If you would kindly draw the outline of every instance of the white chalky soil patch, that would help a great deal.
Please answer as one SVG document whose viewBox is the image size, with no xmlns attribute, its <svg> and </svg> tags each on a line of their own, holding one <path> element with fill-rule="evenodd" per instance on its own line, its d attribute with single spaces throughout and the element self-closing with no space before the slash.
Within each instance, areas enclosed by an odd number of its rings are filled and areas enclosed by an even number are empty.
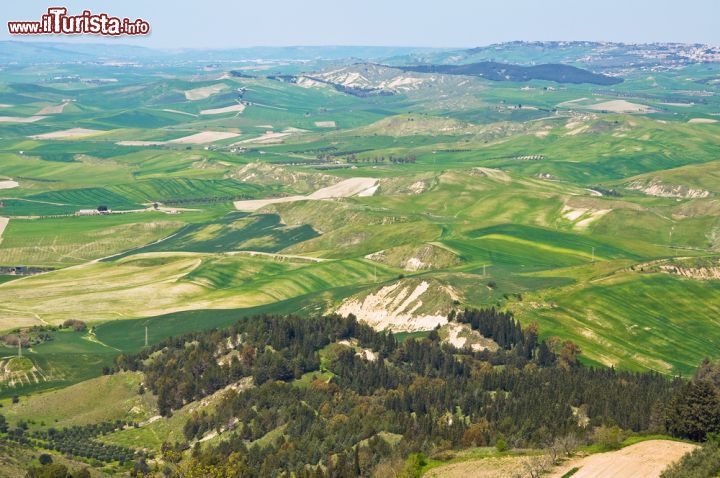
<svg viewBox="0 0 720 478">
<path fill-rule="evenodd" d="M 200 115 L 215 115 L 228 113 L 235 112 L 241 113 L 247 107 L 243 104 L 237 104 L 220 108 L 208 109 L 200 111 Z"/>
<path fill-rule="evenodd" d="M 361 196 L 366 192 L 376 187 L 378 180 L 373 178 L 351 178 L 318 190 L 306 196 L 299 195 L 255 200 L 247 200 L 237 201 L 234 203 L 237 210 L 249 212 L 255 211 L 265 206 L 272 204 L 292 202 L 307 200 L 319 200 L 348 197 L 357 195 Z"/>
<path fill-rule="evenodd" d="M 337 313 L 344 316 L 351 314 L 370 325 L 377 330 L 412 331 L 431 330 L 438 325 L 444 325 L 448 321 L 444 314 L 416 313 L 423 304 L 421 297 L 430 289 L 430 284 L 424 281 L 416 286 L 406 286 L 399 282 L 384 287 L 375 293 L 367 295 L 364 299 L 348 299 L 338 308 Z"/>
</svg>

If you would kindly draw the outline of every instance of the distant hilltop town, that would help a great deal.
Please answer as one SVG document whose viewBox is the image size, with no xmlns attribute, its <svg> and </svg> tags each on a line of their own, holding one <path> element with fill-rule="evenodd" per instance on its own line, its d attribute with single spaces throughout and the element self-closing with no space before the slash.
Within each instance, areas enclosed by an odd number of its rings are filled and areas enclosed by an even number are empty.
<svg viewBox="0 0 720 478">
<path fill-rule="evenodd" d="M 548 49 L 568 50 L 576 48 L 591 49 L 596 50 L 583 60 L 598 59 L 604 57 L 616 57 L 621 53 L 641 58 L 663 62 L 669 62 L 673 61 L 691 63 L 720 62 L 720 45 L 676 43 L 629 43 L 607 42 L 573 41 L 562 41 L 532 42 L 517 41 L 490 45 L 486 47 L 480 47 L 474 50 L 491 49 L 503 50 L 518 47 L 532 47 Z"/>
</svg>

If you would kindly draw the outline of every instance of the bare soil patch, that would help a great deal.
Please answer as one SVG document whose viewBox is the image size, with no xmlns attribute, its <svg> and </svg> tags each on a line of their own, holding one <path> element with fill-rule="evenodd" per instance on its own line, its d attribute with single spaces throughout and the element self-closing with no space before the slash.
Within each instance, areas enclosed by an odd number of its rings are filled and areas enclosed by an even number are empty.
<svg viewBox="0 0 720 478">
<path fill-rule="evenodd" d="M 46 116 L 34 116 L 26 117 L 4 116 L 0 116 L 0 123 L 32 123 L 46 118 Z"/>
<path fill-rule="evenodd" d="M 688 121 L 688 123 L 695 124 L 709 124 L 716 123 L 719 121 L 714 119 L 708 118 L 693 118 Z"/>
<path fill-rule="evenodd" d="M 366 178 L 360 177 L 358 178 L 351 178 L 330 186 L 317 190 L 309 196 L 309 199 L 324 199 L 353 196 L 373 187 L 377 184 L 378 180 L 374 178 Z"/>
<path fill-rule="evenodd" d="M 44 115 L 61 114 L 68 103 L 69 102 L 63 102 L 62 104 L 49 106 L 43 108 L 36 113 L 36 115 Z"/>
<path fill-rule="evenodd" d="M 237 210 L 248 212 L 252 212 L 260 209 L 268 205 L 275 204 L 308 200 L 308 196 L 295 195 L 291 196 L 254 200 L 249 200 L 235 201 L 234 205 Z"/>
<path fill-rule="evenodd" d="M 2 243 L 2 237 L 5 229 L 9 222 L 9 218 L 4 217 L 0 217 L 0 243 Z"/>
<path fill-rule="evenodd" d="M 357 194 L 358 197 L 368 197 L 372 196 L 376 193 L 379 188 L 379 184 L 376 184 L 376 185 L 369 188 Z"/>
<path fill-rule="evenodd" d="M 240 134 L 229 132 L 204 131 L 187 136 L 167 141 L 136 141 L 130 140 L 117 142 L 116 144 L 124 146 L 153 146 L 169 144 L 203 144 L 227 139 L 236 137 Z"/>
<path fill-rule="evenodd" d="M 314 123 L 316 127 L 327 128 L 335 128 L 336 126 L 336 122 L 334 121 L 317 121 Z"/>
<path fill-rule="evenodd" d="M 575 467 L 579 468 L 572 478 L 601 478 L 605 477 L 624 478 L 658 478 L 663 470 L 697 447 L 697 445 L 667 440 L 649 440 L 632 445 L 616 451 L 591 455 L 583 458 L 574 459 L 561 466 L 549 476 L 553 478 L 559 478 Z"/>
<path fill-rule="evenodd" d="M 377 330 L 412 331 L 431 330 L 437 326 L 446 324 L 448 320 L 443 311 L 439 310 L 433 313 L 420 311 L 426 294 L 431 287 L 430 283 L 423 281 L 417 284 L 398 281 L 362 298 L 351 298 L 344 301 L 336 312 L 343 316 L 352 314 Z"/>
<path fill-rule="evenodd" d="M 168 112 L 178 114 L 180 114 L 193 117 L 197 117 L 198 115 L 182 111 L 173 109 L 164 109 L 161 111 Z"/>
<path fill-rule="evenodd" d="M 228 85 L 222 84 L 217 84 L 184 91 L 185 96 L 187 100 L 193 101 L 205 99 L 226 89 Z"/>
<path fill-rule="evenodd" d="M 206 131 L 198 133 L 192 135 L 168 141 L 168 143 L 181 144 L 202 144 L 236 137 L 240 134 L 229 132 Z"/>
<path fill-rule="evenodd" d="M 525 476 L 526 471 L 524 465 L 527 457 L 492 457 L 449 464 L 434 468 L 428 471 L 424 476 L 428 478 L 513 478 L 517 476 Z"/>
<path fill-rule="evenodd" d="M 615 113 L 646 113 L 653 112 L 653 109 L 645 105 L 633 103 L 623 100 L 612 100 L 588 106 L 586 108 L 597 111 L 607 111 Z"/>
<path fill-rule="evenodd" d="M 455 347 L 460 349 L 467 347 L 475 351 L 490 350 L 495 351 L 500 347 L 492 339 L 484 338 L 477 330 L 472 330 L 468 324 L 462 324 L 450 322 L 445 327 L 447 331 L 447 336 L 446 341 Z"/>
<path fill-rule="evenodd" d="M 244 104 L 239 103 L 234 105 L 218 108 L 202 110 L 200 113 L 202 115 L 216 115 L 235 112 L 239 113 L 243 112 L 246 107 Z"/>
<path fill-rule="evenodd" d="M 0 180 L 0 189 L 10 189 L 15 188 L 19 186 L 19 183 L 13 180 Z"/>
<path fill-rule="evenodd" d="M 586 97 L 581 97 L 583 98 L 579 98 L 572 100 L 570 100 L 563 102 L 557 104 L 558 107 L 568 107 L 573 106 L 574 103 L 578 103 L 589 99 Z"/>
<path fill-rule="evenodd" d="M 162 145 L 167 143 L 164 141 L 139 141 L 128 140 L 126 141 L 120 141 L 116 143 L 117 145 L 128 146 L 149 146 Z"/>
<path fill-rule="evenodd" d="M 472 169 L 471 174 L 485 177 L 504 183 L 508 183 L 512 181 L 511 177 L 505 172 L 501 170 L 497 169 L 482 167 L 476 167 Z"/>
<path fill-rule="evenodd" d="M 265 206 L 272 204 L 291 202 L 306 200 L 317 200 L 348 197 L 359 195 L 375 187 L 378 181 L 373 178 L 351 178 L 318 190 L 306 196 L 299 195 L 264 199 L 235 201 L 235 208 L 242 211 L 250 212 L 255 211 Z"/>
<path fill-rule="evenodd" d="M 562 210 L 563 218 L 574 223 L 574 227 L 578 229 L 584 229 L 594 222 L 610 212 L 612 212 L 612 209 L 597 209 L 582 207 L 576 207 L 565 205 Z"/>
<path fill-rule="evenodd" d="M 103 133 L 103 131 L 83 128 L 72 128 L 65 130 L 57 131 L 43 134 L 31 136 L 30 137 L 34 139 L 55 139 L 78 138 L 92 135 L 96 134 Z"/>
<path fill-rule="evenodd" d="M 263 135 L 255 138 L 252 138 L 240 141 L 235 144 L 244 144 L 248 143 L 263 144 L 271 144 L 281 142 L 283 138 L 290 135 L 290 132 L 282 132 L 266 131 Z"/>
</svg>

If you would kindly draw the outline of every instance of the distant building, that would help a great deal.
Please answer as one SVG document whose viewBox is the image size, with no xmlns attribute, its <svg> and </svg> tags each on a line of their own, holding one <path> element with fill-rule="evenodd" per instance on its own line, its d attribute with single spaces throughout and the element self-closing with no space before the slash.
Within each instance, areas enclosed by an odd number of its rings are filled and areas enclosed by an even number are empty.
<svg viewBox="0 0 720 478">
<path fill-rule="evenodd" d="M 101 215 L 110 214 L 112 211 L 108 209 L 103 210 L 97 209 L 82 209 L 75 212 L 75 216 L 86 216 Z"/>
<path fill-rule="evenodd" d="M 83 209 L 78 211 L 74 214 L 77 216 L 85 216 L 98 215 L 101 213 L 95 209 Z"/>
</svg>

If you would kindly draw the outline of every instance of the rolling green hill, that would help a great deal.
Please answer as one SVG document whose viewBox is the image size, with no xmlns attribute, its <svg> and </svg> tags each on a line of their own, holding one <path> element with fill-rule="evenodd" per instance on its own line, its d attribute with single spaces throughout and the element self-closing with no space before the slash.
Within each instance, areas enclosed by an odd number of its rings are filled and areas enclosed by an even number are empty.
<svg viewBox="0 0 720 478">
<path fill-rule="evenodd" d="M 719 73 L 716 65 L 695 66 L 679 58 L 667 61 L 686 70 L 660 69 L 650 78 L 638 68 L 617 69 L 615 62 L 653 63 L 626 45 L 607 53 L 591 43 L 498 46 L 492 59 L 488 49 L 416 52 L 378 63 L 314 60 L 304 64 L 248 63 L 248 70 L 210 65 L 203 71 L 183 63 L 156 64 L 148 51 L 133 51 L 146 66 L 125 71 L 97 64 L 60 64 L 55 67 L 12 65 L 0 73 L 0 109 L 10 120 L 0 124 L 0 215 L 3 226 L 0 235 L 0 328 L 4 331 L 79 317 L 95 326 L 99 343 L 65 334 L 28 352 L 28 361 L 12 361 L 9 374 L 46 373 L 44 383 L 17 381 L 15 392 L 59 387 L 98 375 L 120 350 L 135 350 L 149 322 L 151 343 L 180 332 L 211 328 L 254 311 L 333 311 L 348 301 L 385 296 L 388 303 L 368 304 L 359 310 L 404 309 L 410 319 L 446 293 L 454 307 L 492 306 L 514 310 L 523 322 L 539 321 L 545 334 L 578 342 L 587 364 L 685 374 L 716 346 L 717 280 L 638 270 L 652 261 L 715 256 L 720 249 L 720 205 L 717 198 L 718 96 L 711 93 Z M 377 187 L 355 194 L 334 190 L 351 178 L 377 178 Z M 233 200 L 272 199 L 252 213 L 235 211 Z M 534 63 L 568 63 L 550 73 L 565 75 L 561 88 Z M 76 216 L 77 211 L 102 205 L 119 214 Z M 96 49 L 59 49 L 57 54 L 94 56 Z M 89 349 L 74 366 L 69 353 Z M 418 298 L 398 294 L 410 283 Z M 372 95 L 351 94 L 353 89 L 384 92 Z M 39 72 L 55 79 L 40 82 L 34 75 Z M 21 277 L 26 270 L 42 274 Z"/>
</svg>

